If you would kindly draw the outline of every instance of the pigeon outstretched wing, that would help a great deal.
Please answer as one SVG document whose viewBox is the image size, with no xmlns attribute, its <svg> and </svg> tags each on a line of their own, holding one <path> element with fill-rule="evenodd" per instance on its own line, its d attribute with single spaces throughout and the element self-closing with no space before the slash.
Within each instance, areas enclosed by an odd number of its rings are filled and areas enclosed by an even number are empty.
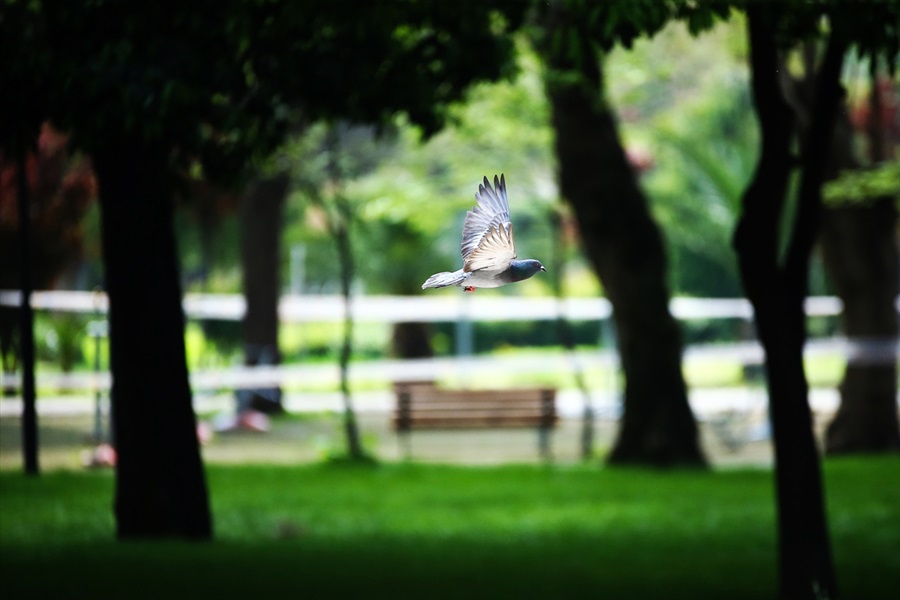
<svg viewBox="0 0 900 600">
<path fill-rule="evenodd" d="M 464 264 L 463 271 L 468 272 L 485 269 L 490 270 L 503 270 L 509 267 L 509 262 L 516 258 L 512 226 L 510 219 L 504 175 L 499 178 L 495 175 L 493 188 L 486 176 L 476 195 L 477 205 L 467 212 L 464 224 L 461 248 L 461 252 Z"/>
</svg>

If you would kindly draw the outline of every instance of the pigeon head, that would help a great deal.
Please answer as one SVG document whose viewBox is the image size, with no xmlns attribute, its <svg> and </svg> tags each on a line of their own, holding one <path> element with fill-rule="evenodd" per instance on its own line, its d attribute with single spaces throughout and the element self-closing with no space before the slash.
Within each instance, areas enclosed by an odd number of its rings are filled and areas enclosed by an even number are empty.
<svg viewBox="0 0 900 600">
<path fill-rule="evenodd" d="M 529 278 L 540 271 L 547 271 L 540 261 L 532 259 L 527 259 L 525 260 L 514 260 L 510 262 L 510 272 L 512 281 L 521 281 Z"/>
</svg>

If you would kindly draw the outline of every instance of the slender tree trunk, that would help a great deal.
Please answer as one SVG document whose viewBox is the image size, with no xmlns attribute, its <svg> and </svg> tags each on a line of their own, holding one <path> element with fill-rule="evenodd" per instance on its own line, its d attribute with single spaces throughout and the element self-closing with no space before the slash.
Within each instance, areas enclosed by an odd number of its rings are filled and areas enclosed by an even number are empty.
<svg viewBox="0 0 900 600">
<path fill-rule="evenodd" d="M 137 145 L 135 140 L 116 140 L 94 153 L 94 164 L 99 185 L 104 263 L 109 305 L 113 424 L 117 450 L 115 509 L 119 539 L 170 537 L 208 539 L 213 534 L 205 478 L 198 443 L 185 357 L 184 326 L 173 226 L 173 195 L 166 176 L 168 170 L 167 153 L 163 148 Z"/>
<path fill-rule="evenodd" d="M 626 382 L 623 419 L 617 440 L 608 460 L 612 463 L 637 463 L 664 466 L 682 464 L 705 465 L 681 370 L 682 344 L 679 327 L 668 310 L 669 294 L 666 281 L 666 263 L 661 235 L 652 218 L 619 139 L 614 118 L 602 97 L 602 72 L 595 52 L 587 40 L 582 40 L 578 60 L 573 62 L 571 44 L 566 54 L 545 50 L 548 68 L 548 94 L 551 104 L 562 196 L 572 205 L 580 228 L 584 248 L 613 306 L 619 351 Z M 559 4 L 552 12 L 545 36 L 551 39 L 558 34 L 565 40 L 573 33 Z"/>
<path fill-rule="evenodd" d="M 258 180 L 252 184 L 240 200 L 241 250 L 244 295 L 246 300 L 244 323 L 245 364 L 249 366 L 280 364 L 280 355 L 278 340 L 280 281 L 280 246 L 283 212 L 289 181 L 288 173 L 281 173 L 272 177 Z M 263 390 L 247 390 L 247 397 L 242 402 L 245 408 L 252 408 L 271 413 L 282 412 L 281 389 L 276 387 Z"/>
<path fill-rule="evenodd" d="M 21 350 L 23 411 L 22 418 L 22 433 L 24 472 L 30 475 L 37 475 L 39 471 L 37 410 L 36 405 L 35 370 L 34 319 L 31 303 L 32 284 L 31 235 L 31 217 L 26 169 L 26 153 L 24 147 L 19 151 L 17 170 L 17 182 L 20 247 L 20 282 L 21 288 L 20 319 L 20 346 Z"/>
<path fill-rule="evenodd" d="M 806 338 L 804 309 L 810 252 L 818 229 L 821 201 L 820 190 L 838 95 L 838 79 L 845 46 L 831 39 L 817 87 L 817 102 L 806 142 L 797 212 L 786 256 L 779 257 L 779 223 L 783 216 L 792 160 L 790 151 L 794 130 L 793 113 L 783 97 L 778 78 L 779 62 L 775 42 L 775 14 L 770 6 L 754 5 L 748 8 L 753 97 L 761 128 L 762 149 L 757 169 L 742 199 L 743 207 L 734 240 L 745 290 L 754 308 L 758 336 L 765 351 L 770 410 L 774 438 L 779 550 L 779 588 L 781 597 L 793 599 L 836 598 L 836 589 L 824 505 L 824 493 L 808 398 L 808 387 L 803 368 L 803 348 Z"/>
<path fill-rule="evenodd" d="M 353 256 L 349 229 L 350 225 L 351 209 L 344 198 L 335 197 L 337 222 L 332 225 L 333 235 L 335 236 L 340 264 L 340 275 L 341 289 L 344 301 L 343 337 L 339 359 L 341 388 L 344 405 L 344 426 L 349 458 L 359 460 L 366 458 L 362 446 L 349 383 L 349 367 L 352 351 L 354 321 L 351 308 L 351 285 L 354 272 Z"/>
<path fill-rule="evenodd" d="M 351 236 L 352 216 L 352 208 L 340 187 L 344 176 L 341 166 L 340 156 L 344 142 L 343 135 L 347 130 L 346 123 L 332 124 L 326 134 L 325 148 L 329 155 L 326 167 L 329 179 L 328 184 L 331 188 L 331 198 L 330 203 L 324 200 L 321 189 L 315 185 L 310 197 L 325 211 L 328 228 L 335 241 L 339 263 L 340 285 L 344 303 L 344 311 L 342 340 L 339 357 L 340 383 L 344 408 L 344 418 L 343 423 L 347 447 L 348 458 L 354 461 L 360 461 L 366 458 L 362 445 L 349 382 L 349 371 L 353 348 L 353 331 L 354 323 L 351 304 L 352 296 L 352 284 L 355 268 Z"/>
</svg>

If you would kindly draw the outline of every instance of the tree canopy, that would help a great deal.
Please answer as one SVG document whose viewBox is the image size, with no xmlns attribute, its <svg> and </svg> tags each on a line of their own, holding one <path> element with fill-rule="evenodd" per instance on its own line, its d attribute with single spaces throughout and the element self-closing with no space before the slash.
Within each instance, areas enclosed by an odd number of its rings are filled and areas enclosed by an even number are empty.
<svg viewBox="0 0 900 600">
<path fill-rule="evenodd" d="M 11 142 L 15 128 L 24 134 L 15 139 L 32 140 L 41 122 L 49 117 L 60 130 L 71 132 L 73 144 L 88 150 L 124 137 L 172 147 L 174 165 L 184 170 L 198 161 L 211 179 L 228 178 L 251 157 L 264 157 L 273 151 L 298 119 L 308 122 L 324 118 L 341 118 L 364 123 L 382 123 L 401 110 L 431 134 L 444 124 L 449 104 L 460 99 L 469 83 L 511 74 L 512 41 L 504 34 L 522 21 L 524 5 L 513 2 L 496 9 L 491 3 L 464 3 L 457 7 L 430 0 L 355 2 L 246 2 L 238 0 L 192 2 L 175 8 L 115 1 L 80 4 L 49 0 L 41 3 L 9 2 L 1 19 L 4 56 L 17 56 L 17 61 L 4 61 L 0 81 L 18 93 L 3 100 L 13 105 L 3 115 L 4 144 Z"/>
</svg>

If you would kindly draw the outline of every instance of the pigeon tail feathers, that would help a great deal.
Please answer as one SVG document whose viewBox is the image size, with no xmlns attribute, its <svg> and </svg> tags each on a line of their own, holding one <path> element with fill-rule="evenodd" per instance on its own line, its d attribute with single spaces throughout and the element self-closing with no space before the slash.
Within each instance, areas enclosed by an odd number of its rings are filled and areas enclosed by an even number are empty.
<svg viewBox="0 0 900 600">
<path fill-rule="evenodd" d="M 443 272 L 435 274 L 428 278 L 422 286 L 422 289 L 431 288 L 440 288 L 460 284 L 471 276 L 471 274 L 460 269 L 460 270 L 453 272 Z"/>
</svg>

